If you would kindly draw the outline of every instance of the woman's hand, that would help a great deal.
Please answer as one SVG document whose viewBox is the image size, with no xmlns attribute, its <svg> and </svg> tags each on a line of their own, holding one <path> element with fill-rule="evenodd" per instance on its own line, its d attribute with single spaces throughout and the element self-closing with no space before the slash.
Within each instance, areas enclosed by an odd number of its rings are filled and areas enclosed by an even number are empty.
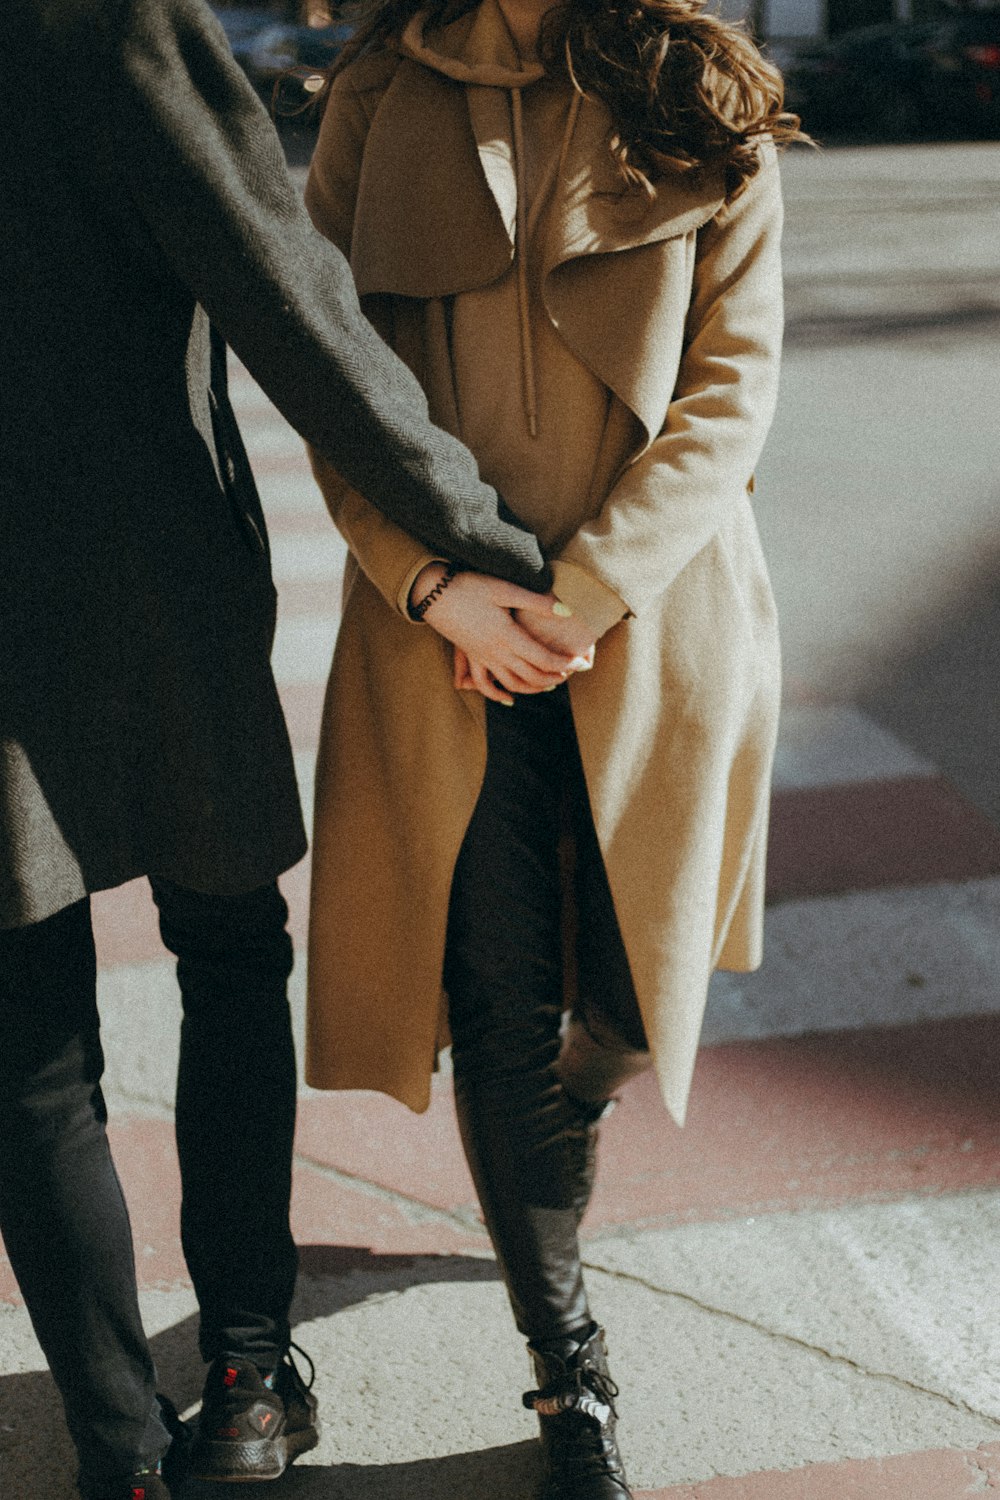
<svg viewBox="0 0 1000 1500">
<path fill-rule="evenodd" d="M 570 672 L 590 670 L 594 663 L 596 646 L 591 629 L 573 617 L 545 617 L 534 614 L 519 622 L 544 645 L 557 651 L 573 649 L 576 653 L 570 663 Z M 483 681 L 489 682 L 489 675 L 482 663 L 472 661 L 459 646 L 454 648 L 454 685 L 456 689 L 484 691 Z M 548 684 L 543 688 L 532 691 L 549 691 L 555 684 Z"/>
<path fill-rule="evenodd" d="M 557 601 L 552 594 L 540 595 L 487 575 L 464 572 L 455 575 L 422 618 L 465 655 L 474 686 L 488 698 L 511 705 L 514 692 L 539 692 L 558 685 L 573 668 L 574 652 L 548 647 L 512 615 L 516 609 L 526 622 L 557 621 Z M 441 564 L 430 564 L 418 575 L 410 591 L 411 605 L 423 600 L 442 578 L 445 570 Z"/>
</svg>

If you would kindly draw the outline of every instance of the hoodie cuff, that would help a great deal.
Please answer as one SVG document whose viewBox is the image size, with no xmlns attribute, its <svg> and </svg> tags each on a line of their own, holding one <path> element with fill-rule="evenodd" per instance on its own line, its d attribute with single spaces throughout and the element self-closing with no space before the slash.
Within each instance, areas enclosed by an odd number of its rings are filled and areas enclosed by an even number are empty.
<svg viewBox="0 0 1000 1500">
<path fill-rule="evenodd" d="M 629 607 L 615 591 L 581 566 L 570 562 L 555 560 L 552 564 L 553 580 L 552 591 L 561 602 L 567 605 L 593 629 L 600 637 L 630 613 Z"/>
<path fill-rule="evenodd" d="M 409 611 L 410 592 L 415 581 L 424 568 L 434 563 L 439 563 L 447 567 L 448 563 L 446 559 L 438 557 L 431 553 L 422 552 L 419 556 L 412 559 L 396 593 L 396 602 L 399 612 L 411 623 L 420 623 L 414 620 Z"/>
</svg>

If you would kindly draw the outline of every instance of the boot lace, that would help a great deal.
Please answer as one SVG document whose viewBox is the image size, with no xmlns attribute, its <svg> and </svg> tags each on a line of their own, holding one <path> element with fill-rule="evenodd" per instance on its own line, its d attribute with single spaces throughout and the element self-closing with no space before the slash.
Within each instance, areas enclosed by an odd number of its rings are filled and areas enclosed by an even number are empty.
<svg viewBox="0 0 1000 1500">
<path fill-rule="evenodd" d="M 566 1370 L 541 1389 L 525 1392 L 522 1398 L 524 1406 L 543 1416 L 557 1416 L 565 1412 L 576 1411 L 595 1420 L 602 1428 L 611 1417 L 618 1418 L 615 1402 L 620 1390 L 609 1375 L 593 1367 L 585 1366 Z"/>
</svg>

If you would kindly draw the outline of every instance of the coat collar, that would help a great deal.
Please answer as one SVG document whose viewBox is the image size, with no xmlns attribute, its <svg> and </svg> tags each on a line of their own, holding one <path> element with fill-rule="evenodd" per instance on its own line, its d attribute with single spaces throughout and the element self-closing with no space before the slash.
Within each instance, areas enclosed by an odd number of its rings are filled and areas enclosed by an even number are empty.
<svg viewBox="0 0 1000 1500">
<path fill-rule="evenodd" d="M 513 262 L 516 194 L 509 91 L 459 84 L 404 57 L 372 119 L 358 195 L 352 250 L 352 267 L 360 294 L 386 293 L 421 299 L 444 297 L 483 287 L 500 278 Z M 546 303 L 572 348 L 631 408 L 651 434 L 662 420 L 662 378 L 650 383 L 642 371 L 628 372 L 637 318 L 657 326 L 677 312 L 663 300 L 677 291 L 648 268 L 628 274 L 621 252 L 666 245 L 705 225 L 725 202 L 720 180 L 692 181 L 683 171 L 659 183 L 653 200 L 622 192 L 607 144 L 611 118 L 601 102 L 584 98 L 566 156 L 565 169 L 548 211 L 543 266 Z M 591 317 L 595 304 L 602 309 L 595 331 Z"/>
<path fill-rule="evenodd" d="M 696 184 L 682 171 L 659 183 L 654 197 L 624 191 L 608 145 L 613 123 L 604 103 L 584 97 L 567 153 L 563 180 L 558 185 L 550 216 L 545 266 L 547 273 L 570 260 L 587 255 L 615 253 L 676 238 L 706 223 L 724 203 L 724 192 L 717 179 Z"/>
<path fill-rule="evenodd" d="M 443 296 L 485 285 L 503 274 L 512 259 L 516 193 L 508 91 L 457 83 L 403 58 L 371 125 L 357 207 L 353 259 L 359 290 L 419 297 Z M 549 219 L 546 271 L 582 255 L 612 253 L 680 236 L 706 223 L 722 206 L 725 194 L 717 178 L 692 184 L 683 171 L 659 183 L 653 200 L 622 192 L 606 142 L 612 125 L 605 105 L 587 97 L 582 104 L 567 156 L 565 179 L 558 184 Z"/>
</svg>

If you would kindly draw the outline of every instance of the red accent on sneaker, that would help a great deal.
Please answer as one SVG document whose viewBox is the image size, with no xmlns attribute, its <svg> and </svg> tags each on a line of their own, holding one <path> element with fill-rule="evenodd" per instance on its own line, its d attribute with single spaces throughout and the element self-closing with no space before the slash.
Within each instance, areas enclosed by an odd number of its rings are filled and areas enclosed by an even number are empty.
<svg viewBox="0 0 1000 1500">
<path fill-rule="evenodd" d="M 216 1436 L 220 1438 L 236 1438 L 240 1436 L 239 1428 L 235 1427 L 222 1427 L 217 1429 Z"/>
<path fill-rule="evenodd" d="M 270 1423 L 274 1418 L 274 1413 L 269 1411 L 260 1413 L 258 1419 L 262 1432 L 265 1431 Z"/>
<path fill-rule="evenodd" d="M 232 1367 L 227 1367 L 224 1372 L 223 1383 L 226 1388 L 232 1388 L 236 1384 L 238 1377 L 238 1371 Z"/>
<path fill-rule="evenodd" d="M 131 1500 L 146 1500 L 146 1486 L 137 1486 L 133 1485 L 131 1489 Z"/>
</svg>

